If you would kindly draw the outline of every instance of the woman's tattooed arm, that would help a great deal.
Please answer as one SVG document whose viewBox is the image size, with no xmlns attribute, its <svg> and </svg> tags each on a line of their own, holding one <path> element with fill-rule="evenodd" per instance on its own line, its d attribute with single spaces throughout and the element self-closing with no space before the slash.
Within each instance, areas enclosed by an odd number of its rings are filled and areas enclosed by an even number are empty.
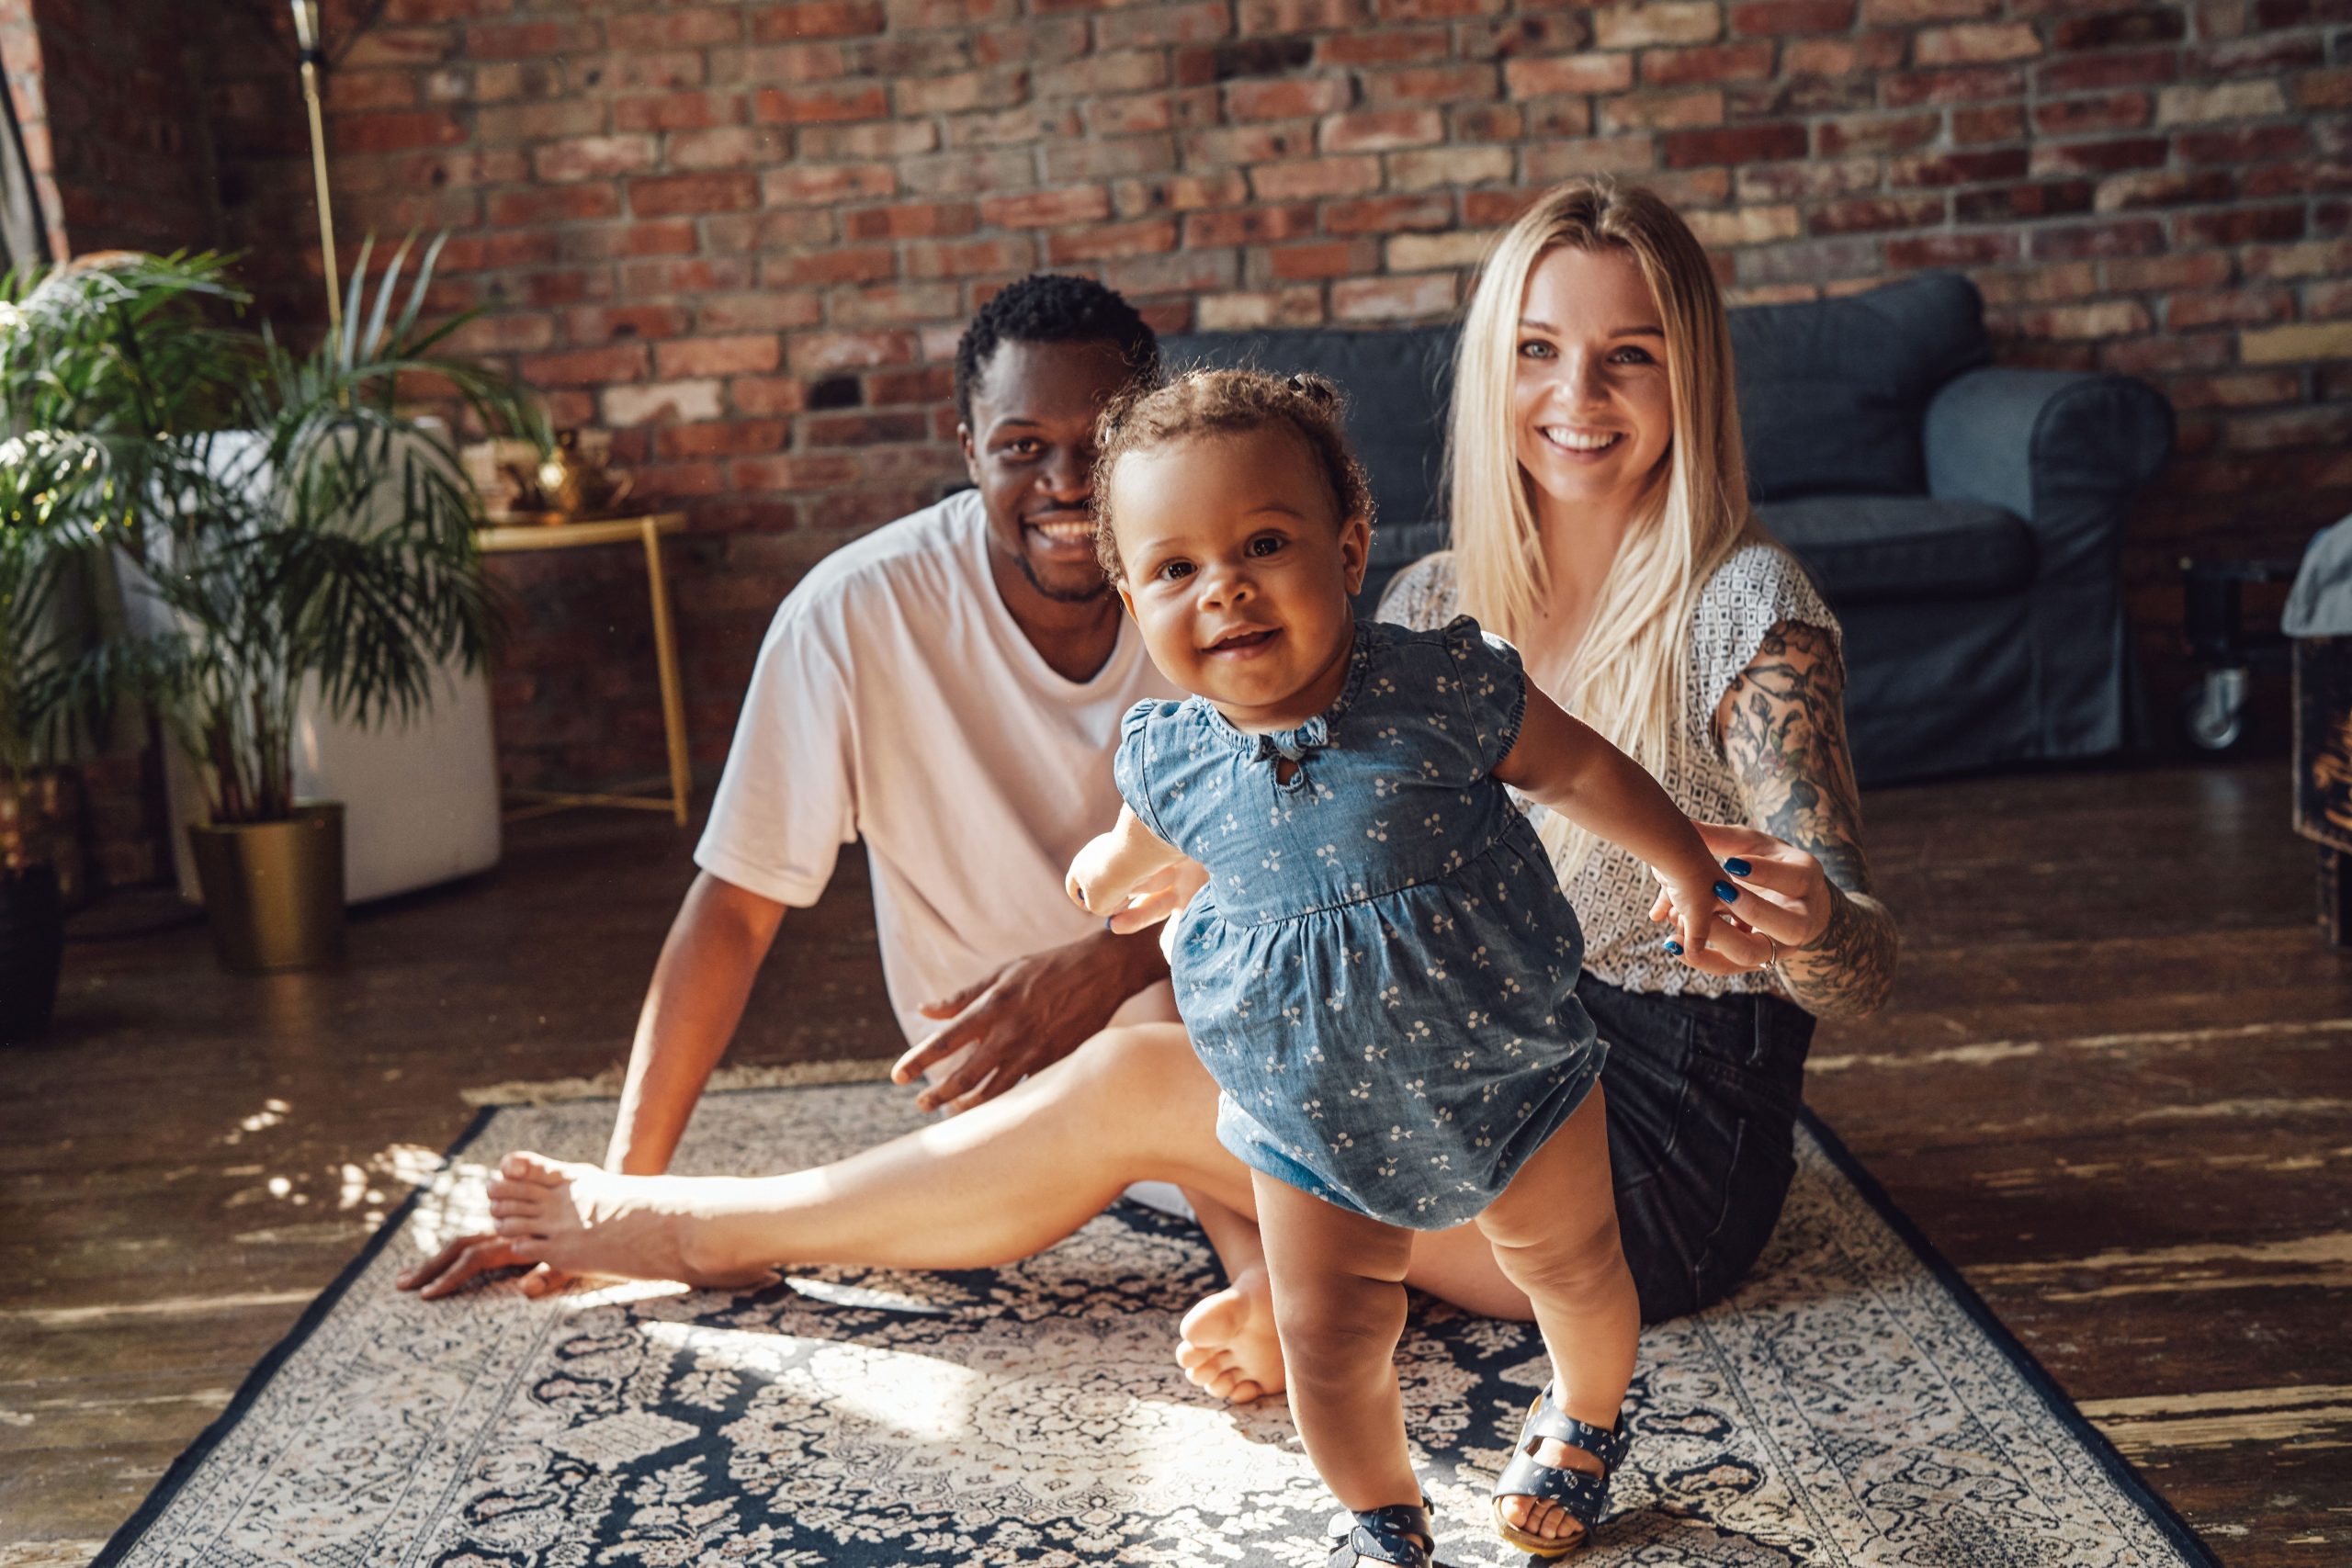
<svg viewBox="0 0 2352 1568">
<path fill-rule="evenodd" d="M 1844 671 L 1836 641 L 1822 628 L 1792 621 L 1774 625 L 1756 655 L 1727 693 L 1716 716 L 1727 757 L 1744 796 L 1748 824 L 1815 856 L 1826 878 L 1828 922 L 1811 942 L 1783 951 L 1780 970 L 1792 998 L 1818 1016 L 1863 1015 L 1883 1004 L 1890 989 L 1899 942 L 1893 917 L 1869 892 L 1869 874 L 1860 842 L 1859 805 L 1843 716 Z"/>
</svg>

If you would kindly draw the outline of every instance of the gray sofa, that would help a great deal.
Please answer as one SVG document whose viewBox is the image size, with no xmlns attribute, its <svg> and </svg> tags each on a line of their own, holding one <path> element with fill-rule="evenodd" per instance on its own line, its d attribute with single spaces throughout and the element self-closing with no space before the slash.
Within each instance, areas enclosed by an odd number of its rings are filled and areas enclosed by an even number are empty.
<svg viewBox="0 0 2352 1568">
<path fill-rule="evenodd" d="M 2016 762 L 2098 756 L 2124 744 L 2132 682 L 2119 561 L 2125 506 L 2170 455 L 2173 412 L 2152 387 L 2122 377 L 1994 367 L 1976 288 L 1959 275 L 1927 273 L 1837 300 L 1735 310 L 1730 318 L 1752 493 L 1760 520 L 1807 567 L 1844 626 L 1849 671 L 1848 713 L 1858 769 L 1871 784 Z M 1428 328 L 1371 333 L 1331 330 L 1171 336 L 1162 342 L 1170 366 L 1251 364 L 1285 372 L 1317 370 L 1348 389 L 1351 432 L 1367 466 L 1380 516 L 1366 604 L 1396 570 L 1444 543 L 1442 447 L 1453 330 Z"/>
</svg>

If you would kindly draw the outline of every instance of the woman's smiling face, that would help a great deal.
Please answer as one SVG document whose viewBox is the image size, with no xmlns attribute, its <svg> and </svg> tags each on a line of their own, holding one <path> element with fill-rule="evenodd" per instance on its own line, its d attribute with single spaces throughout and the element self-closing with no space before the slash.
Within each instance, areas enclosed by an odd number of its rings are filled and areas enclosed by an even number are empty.
<svg viewBox="0 0 2352 1568">
<path fill-rule="evenodd" d="M 1630 253 L 1616 248 L 1590 251 L 1562 247 L 1544 256 L 1529 276 L 1517 332 L 1512 411 L 1514 453 L 1541 494 L 1558 503 L 1631 506 L 1653 482 L 1672 439 L 1672 412 L 1663 323 L 1655 301 Z"/>
</svg>

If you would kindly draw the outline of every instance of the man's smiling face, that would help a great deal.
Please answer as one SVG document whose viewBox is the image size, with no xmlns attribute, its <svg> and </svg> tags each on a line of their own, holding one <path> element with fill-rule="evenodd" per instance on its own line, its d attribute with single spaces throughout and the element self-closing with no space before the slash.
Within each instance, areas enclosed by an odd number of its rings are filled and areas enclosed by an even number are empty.
<svg viewBox="0 0 2352 1568">
<path fill-rule="evenodd" d="M 1093 552 L 1090 503 L 1097 418 L 1133 373 L 1115 345 L 1105 342 L 1037 343 L 1007 340 L 990 356 L 970 397 L 970 421 L 958 431 L 969 474 L 986 506 L 991 545 L 1041 596 L 1066 603 L 1097 599 L 1110 592 Z"/>
</svg>

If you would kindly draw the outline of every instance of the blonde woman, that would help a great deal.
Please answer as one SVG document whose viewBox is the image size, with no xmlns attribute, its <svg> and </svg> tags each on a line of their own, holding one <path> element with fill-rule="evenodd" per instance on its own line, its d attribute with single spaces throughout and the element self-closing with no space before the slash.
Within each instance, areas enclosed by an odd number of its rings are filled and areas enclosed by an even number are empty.
<svg viewBox="0 0 2352 1568">
<path fill-rule="evenodd" d="M 1723 308 L 1703 253 L 1672 209 L 1647 192 L 1584 183 L 1552 191 L 1498 241 L 1464 321 L 1453 430 L 1456 550 L 1409 568 L 1385 597 L 1385 616 L 1427 626 L 1465 610 L 1514 640 L 1534 682 L 1646 765 L 1702 829 L 1739 894 L 1694 972 L 1662 960 L 1647 874 L 1550 823 L 1543 830 L 1587 933 L 1587 972 L 1577 991 L 1611 1048 L 1603 1077 L 1622 1247 L 1648 1321 L 1691 1312 L 1723 1296 L 1753 1264 L 1776 1223 L 1792 1168 L 1792 1128 L 1814 1015 L 1865 1013 L 1884 998 L 1897 950 L 1893 920 L 1870 894 L 1842 716 L 1843 671 L 1835 623 L 1792 560 L 1757 531 L 1747 513 Z M 483 1267 L 519 1263 L 668 1278 L 728 1279 L 767 1262 L 956 1269 L 1012 1261 L 1068 1235 L 1130 1183 L 1157 1179 L 1185 1187 L 1232 1282 L 1188 1314 L 1177 1356 L 1190 1379 L 1221 1397 L 1248 1401 L 1283 1383 L 1248 1172 L 1216 1139 L 1216 1090 L 1177 1025 L 1141 1024 L 1102 1031 L 1064 1058 L 943 1125 L 822 1168 L 737 1181 L 616 1177 L 587 1167 L 518 1161 L 498 1188 L 495 1247 L 453 1247 L 411 1277 L 443 1294 Z M 1406 1281 L 1475 1311 L 1524 1319 L 1530 1311 L 1474 1226 L 1417 1236 Z M 1593 1466 L 1538 1424 L 1499 1506 L 1515 1529 L 1570 1543 L 1581 1528 L 1545 1495 L 1565 1471 Z"/>
<path fill-rule="evenodd" d="M 1843 671 L 1837 624 L 1793 559 L 1759 532 L 1748 509 L 1726 323 L 1709 259 L 1679 216 L 1652 192 L 1591 180 L 1552 190 L 1499 239 L 1475 289 L 1460 339 L 1450 433 L 1453 548 L 1408 568 L 1384 597 L 1383 617 L 1425 628 L 1466 612 L 1518 647 L 1532 681 L 1647 767 L 1695 819 L 1737 887 L 1739 921 L 1689 966 L 1661 955 L 1652 879 L 1636 861 L 1555 818 L 1541 832 L 1589 939 L 1579 994 L 1612 1050 L 1605 1074 L 1618 1212 L 1647 1317 L 1694 1309 L 1729 1290 L 1769 1238 L 1792 1171 L 1792 1122 L 1815 1014 L 1866 1012 L 1884 998 L 1897 948 L 1893 920 L 1870 894 L 1842 713 Z M 1574 1529 L 1548 1501 L 1589 1458 L 1557 1441 L 1569 1429 L 1540 1412 L 1500 1488 L 1510 1522 L 1545 1535 Z"/>
</svg>

